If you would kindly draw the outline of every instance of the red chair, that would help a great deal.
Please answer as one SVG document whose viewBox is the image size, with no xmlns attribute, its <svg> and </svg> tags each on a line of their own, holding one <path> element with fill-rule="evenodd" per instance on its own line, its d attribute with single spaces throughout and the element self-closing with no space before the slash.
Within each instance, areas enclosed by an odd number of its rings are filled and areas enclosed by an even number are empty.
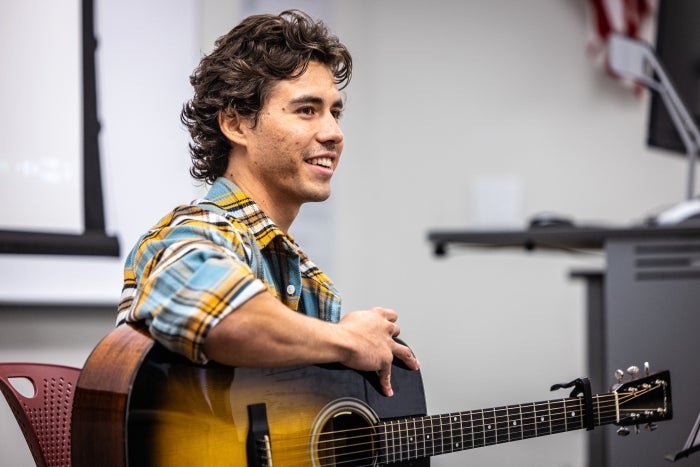
<svg viewBox="0 0 700 467">
<path fill-rule="evenodd" d="M 71 415 L 76 383 L 81 370 L 77 368 L 51 364 L 21 363 L 0 363 L 0 388 L 17 420 L 37 466 L 42 467 L 71 467 Z M 33 387 L 33 395 L 28 397 L 19 392 L 16 385 L 12 383 L 13 378 L 29 380 Z"/>
</svg>

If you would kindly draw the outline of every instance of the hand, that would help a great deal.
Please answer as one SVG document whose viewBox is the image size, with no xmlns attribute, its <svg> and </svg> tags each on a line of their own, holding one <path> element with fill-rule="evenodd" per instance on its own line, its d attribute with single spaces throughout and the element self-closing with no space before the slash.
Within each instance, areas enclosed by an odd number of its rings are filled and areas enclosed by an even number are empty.
<svg viewBox="0 0 700 467">
<path fill-rule="evenodd" d="M 341 319 L 339 324 L 348 334 L 348 346 L 349 350 L 347 358 L 340 362 L 349 367 L 364 371 L 377 371 L 379 376 L 380 384 L 385 395 L 392 396 L 393 392 L 391 385 L 391 370 L 394 357 L 398 358 L 404 362 L 408 368 L 416 370 L 421 366 L 410 348 L 395 341 L 394 337 L 399 336 L 400 328 L 397 323 L 398 315 L 394 310 L 376 307 L 369 310 L 358 311 L 347 314 Z"/>
</svg>

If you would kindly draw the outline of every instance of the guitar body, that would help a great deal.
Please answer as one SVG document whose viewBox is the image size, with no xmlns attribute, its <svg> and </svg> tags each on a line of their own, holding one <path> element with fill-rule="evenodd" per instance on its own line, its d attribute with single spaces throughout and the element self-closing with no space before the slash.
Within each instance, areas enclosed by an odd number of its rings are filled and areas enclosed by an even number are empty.
<svg viewBox="0 0 700 467">
<path fill-rule="evenodd" d="M 420 373 L 394 365 L 391 377 L 395 395 L 389 399 L 381 394 L 376 375 L 357 372 L 338 365 L 308 366 L 277 369 L 249 369 L 214 365 L 198 366 L 150 341 L 149 336 L 123 325 L 107 337 L 95 350 L 88 361 L 77 385 L 73 416 L 73 465 L 186 466 L 226 466 L 267 465 L 265 456 L 271 456 L 273 465 L 290 466 L 377 465 L 378 447 L 371 428 L 379 421 L 426 414 L 424 390 Z M 111 362 L 117 371 L 123 371 L 120 354 L 133 361 L 130 377 L 115 382 L 112 389 L 106 387 L 104 365 Z M 257 441 L 260 459 L 252 461 L 247 442 L 252 422 L 266 424 L 267 442 Z M 429 466 L 429 457 L 395 464 L 405 466 Z M 264 415 L 251 415 L 249 407 L 264 407 Z M 92 362 L 102 376 L 94 382 Z M 109 412 L 105 418 L 98 416 L 105 411 Z M 351 431 L 352 437 L 339 435 Z"/>
<path fill-rule="evenodd" d="M 76 386 L 71 427 L 73 467 L 116 466 L 160 467 L 189 466 L 312 467 L 393 465 L 407 467 L 426 467 L 433 456 L 611 424 L 623 427 L 650 424 L 672 418 L 671 384 L 669 371 L 653 372 L 627 382 L 619 381 L 609 393 L 591 395 L 589 382 L 582 378 L 552 388 L 575 387 L 568 398 L 532 402 L 427 416 L 421 372 L 411 371 L 395 362 L 392 369 L 393 398 L 382 396 L 376 373 L 361 373 L 336 364 L 267 369 L 236 368 L 214 364 L 198 366 L 154 343 L 144 330 L 121 325 L 104 338 L 86 361 Z"/>
</svg>

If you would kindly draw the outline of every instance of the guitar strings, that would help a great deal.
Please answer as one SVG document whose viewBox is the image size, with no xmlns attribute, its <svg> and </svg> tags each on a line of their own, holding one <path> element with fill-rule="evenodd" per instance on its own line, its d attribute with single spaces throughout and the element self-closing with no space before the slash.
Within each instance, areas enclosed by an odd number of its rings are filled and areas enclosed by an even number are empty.
<svg viewBox="0 0 700 467">
<path fill-rule="evenodd" d="M 462 428 L 452 428 L 454 417 L 469 413 L 471 417 L 475 411 L 420 417 L 412 419 L 387 421 L 371 426 L 326 432 L 322 435 L 333 437 L 328 440 L 322 440 L 318 444 L 330 446 L 317 449 L 318 459 L 322 462 L 329 458 L 341 465 L 344 461 L 338 461 L 337 450 L 353 450 L 357 453 L 369 455 L 365 458 L 352 457 L 352 462 L 376 459 L 378 451 L 386 450 L 387 461 L 406 460 L 419 457 L 419 451 L 425 451 L 432 442 L 424 439 L 420 443 L 420 449 L 414 440 L 422 430 L 415 425 L 417 420 L 430 420 L 431 425 L 429 429 L 431 434 L 434 420 L 441 427 L 448 426 L 444 431 L 464 432 Z M 526 439 L 525 434 L 535 430 L 532 437 L 538 437 L 537 428 L 541 424 L 549 425 L 548 435 L 552 433 L 552 426 L 569 431 L 566 414 L 572 409 L 568 405 L 575 401 L 580 413 L 572 416 L 581 419 L 581 426 L 574 429 L 583 429 L 583 399 L 575 398 L 520 404 L 519 428 L 520 436 L 515 440 Z M 505 429 L 511 430 L 510 425 L 502 426 L 512 418 L 507 411 L 517 406 L 507 406 L 480 410 L 482 414 L 481 423 L 472 424 L 469 437 L 473 442 L 467 447 L 463 446 L 464 434 L 458 436 L 461 440 L 457 449 L 443 449 L 445 443 L 440 443 L 440 452 L 469 449 L 477 446 L 476 439 L 483 438 L 483 444 L 479 442 L 478 447 L 495 444 L 501 439 L 496 432 Z M 616 409 L 617 406 L 638 398 L 658 388 L 652 387 L 630 393 L 617 394 L 617 403 L 615 395 L 596 395 L 597 417 L 596 425 L 608 424 L 615 421 L 618 412 L 623 413 L 635 410 L 626 408 Z M 396 424 L 399 436 L 391 436 L 392 446 L 378 447 L 376 428 L 382 427 L 386 430 Z M 310 441 L 310 436 L 296 437 L 305 440 L 304 444 L 288 445 L 289 449 L 298 451 L 304 458 L 304 462 L 308 462 L 306 454 Z M 538 411 L 542 411 L 545 406 L 550 416 L 544 421 L 538 421 Z M 533 406 L 533 413 L 522 414 L 522 407 Z M 490 416 L 484 421 L 483 412 L 493 411 L 494 416 Z M 495 411 L 506 409 L 506 414 L 497 416 Z M 565 404 L 552 411 L 550 406 L 554 404 Z M 394 455 L 398 459 L 390 459 L 390 447 Z M 385 430 L 385 439 L 391 435 Z M 492 424 L 494 429 L 485 429 Z M 409 427 L 409 422 L 413 422 L 413 428 Z M 423 426 L 422 431 L 424 436 L 426 427 Z M 403 449 L 410 446 L 416 446 L 410 449 Z M 293 442 L 294 438 L 284 440 Z M 456 438 L 451 435 L 445 438 Z M 459 426 L 463 425 L 460 418 Z M 487 423 L 493 419 L 493 424 Z M 367 438 L 372 438 L 368 443 Z"/>
<path fill-rule="evenodd" d="M 565 411 L 566 407 L 562 407 L 552 412 L 550 416 L 546 422 L 536 421 L 537 414 L 533 413 L 528 417 L 522 418 L 521 431 L 526 431 L 543 423 L 550 425 L 556 425 L 561 423 L 566 420 Z M 346 434 L 345 438 L 334 438 L 335 440 L 344 442 L 351 441 L 355 438 L 362 439 L 366 438 L 368 427 L 364 427 L 360 429 L 342 430 L 326 433 L 330 435 L 339 435 Z M 447 414 L 424 417 L 420 420 L 430 419 L 432 421 L 438 421 L 437 425 L 449 427 L 452 423 L 449 419 L 462 413 L 454 413 L 452 414 Z M 412 420 L 399 420 L 387 422 L 377 425 L 386 427 L 392 425 L 397 425 L 404 424 L 406 428 L 399 427 L 395 430 L 400 433 L 413 431 L 415 433 L 420 430 L 415 428 L 415 422 L 413 428 L 409 428 L 407 424 Z M 615 404 L 600 407 L 600 400 L 597 404 L 599 407 L 599 419 L 604 419 L 600 425 L 615 419 L 615 410 L 609 412 L 611 416 L 605 415 L 605 410 L 610 406 L 614 407 Z M 481 431 L 477 428 L 486 428 L 490 423 L 481 421 L 483 423 L 475 423 L 471 431 L 474 436 L 485 436 L 488 430 Z M 496 430 L 501 430 L 506 427 L 500 427 L 505 421 L 511 418 L 507 414 L 499 416 L 491 417 Z M 401 446 L 401 441 L 412 438 L 408 435 L 404 437 L 393 437 L 393 439 L 399 441 L 399 446 Z M 620 399 L 629 399 L 639 397 L 639 395 L 628 395 L 624 397 Z M 534 403 L 535 407 L 539 404 L 543 408 L 548 402 L 541 402 L 539 403 Z M 361 430 L 364 432 L 358 436 L 352 434 Z M 494 440 L 500 439 L 494 434 Z M 603 396 L 595 396 L 601 400 Z M 560 414 L 565 416 L 559 419 Z M 484 409 L 487 411 L 496 409 Z M 615 398 L 610 398 L 613 402 Z M 577 404 L 581 408 L 582 404 Z M 533 404 L 523 404 L 527 406 Z M 452 427 L 447 429 L 452 431 Z M 579 418 L 582 415 L 575 416 Z M 562 426 L 559 428 L 566 428 Z"/>
</svg>

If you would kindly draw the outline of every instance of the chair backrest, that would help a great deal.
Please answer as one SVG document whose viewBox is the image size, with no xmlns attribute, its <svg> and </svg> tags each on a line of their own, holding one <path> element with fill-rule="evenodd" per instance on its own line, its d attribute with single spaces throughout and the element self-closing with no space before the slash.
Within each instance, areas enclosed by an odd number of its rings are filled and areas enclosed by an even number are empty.
<svg viewBox="0 0 700 467">
<path fill-rule="evenodd" d="M 25 363 L 0 363 L 0 388 L 17 420 L 38 467 L 70 467 L 71 463 L 70 439 L 71 415 L 76 383 L 81 370 L 77 368 L 51 364 Z M 33 387 L 33 395 L 29 397 L 21 393 L 13 383 L 12 378 L 29 380 Z"/>
</svg>

